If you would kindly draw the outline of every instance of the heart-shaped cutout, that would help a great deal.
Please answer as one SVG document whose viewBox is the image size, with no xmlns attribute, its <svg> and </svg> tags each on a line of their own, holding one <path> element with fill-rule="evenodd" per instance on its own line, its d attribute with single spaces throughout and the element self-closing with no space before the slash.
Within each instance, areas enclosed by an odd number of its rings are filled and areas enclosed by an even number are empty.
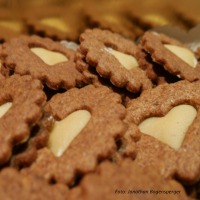
<svg viewBox="0 0 200 200">
<path fill-rule="evenodd" d="M 3 104 L 0 106 L 0 117 L 4 117 L 2 116 L 9 110 L 12 105 L 12 102 L 7 102 Z"/>
<path fill-rule="evenodd" d="M 176 150 L 179 149 L 184 139 L 184 138 L 189 126 L 191 125 L 197 114 L 196 110 L 193 106 L 189 105 L 180 105 L 171 109 L 165 116 L 161 117 L 153 117 L 146 119 L 138 125 L 141 132 L 152 136 L 156 138 L 164 143 L 168 144 L 168 145 Z"/>
<path fill-rule="evenodd" d="M 31 51 L 41 59 L 47 64 L 49 65 L 53 65 L 63 62 L 67 62 L 68 60 L 68 58 L 64 55 L 62 53 L 50 51 L 46 49 L 39 47 L 34 47 L 30 49 Z"/>
<path fill-rule="evenodd" d="M 167 44 L 163 45 L 170 51 L 181 59 L 189 65 L 194 68 L 196 67 L 197 63 L 197 59 L 195 57 L 194 53 L 190 50 L 186 48 L 174 45 Z"/>
<path fill-rule="evenodd" d="M 68 147 L 73 140 L 81 131 L 87 124 L 89 121 L 91 117 L 91 113 L 86 110 L 78 110 L 67 116 L 67 117 L 60 121 L 56 121 L 54 126 L 50 134 L 48 145 L 49 149 L 53 152 L 55 156 L 61 156 L 63 153 Z"/>
<path fill-rule="evenodd" d="M 138 62 L 137 62 L 136 58 L 131 55 L 126 54 L 115 50 L 111 48 L 105 48 L 105 50 L 113 55 L 122 65 L 123 66 L 128 70 L 130 70 L 139 66 Z"/>
</svg>

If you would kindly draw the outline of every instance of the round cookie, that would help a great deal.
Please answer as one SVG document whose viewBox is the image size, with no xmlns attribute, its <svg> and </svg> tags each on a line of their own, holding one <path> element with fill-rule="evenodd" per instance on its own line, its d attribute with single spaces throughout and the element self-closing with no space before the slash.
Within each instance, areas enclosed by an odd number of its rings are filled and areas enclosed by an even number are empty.
<svg viewBox="0 0 200 200">
<path fill-rule="evenodd" d="M 187 79 L 185 80 L 192 81 L 199 80 L 200 78 L 200 66 L 198 63 L 194 53 L 187 46 L 180 42 L 166 35 L 160 33 L 148 31 L 149 32 L 145 32 L 145 33 L 141 39 L 141 44 L 143 49 L 149 54 L 150 54 L 153 61 L 161 65 L 164 69 L 170 73 L 179 77 L 182 79 Z"/>
<path fill-rule="evenodd" d="M 200 110 L 200 83 L 199 81 L 192 83 L 185 81 L 181 81 L 171 84 L 162 84 L 151 90 L 143 92 L 141 96 L 136 99 L 129 101 L 127 108 L 127 116 L 125 120 L 126 122 L 137 126 L 141 137 L 136 143 L 136 153 L 137 153 L 135 161 L 142 166 L 160 166 L 160 174 L 165 177 L 175 177 L 186 183 L 193 183 L 198 181 L 200 177 L 199 169 L 200 167 L 200 150 L 199 146 L 200 138 L 199 130 Z"/>
<path fill-rule="evenodd" d="M 75 51 L 65 48 L 61 43 L 55 42 L 48 38 L 43 38 L 36 36 L 22 36 L 11 40 L 3 44 L 1 58 L 4 67 L 9 69 L 10 73 L 14 73 L 22 75 L 29 74 L 35 78 L 40 80 L 49 87 L 53 89 L 63 88 L 68 89 L 73 87 L 82 85 L 82 75 L 76 70 L 74 61 L 74 57 Z M 12 51 L 17 48 L 19 51 Z"/>
<path fill-rule="evenodd" d="M 0 123 L 0 139 L 1 143 L 0 160 L 0 164 L 3 164 L 8 161 L 11 156 L 13 147 L 18 144 L 25 142 L 30 136 L 31 129 L 38 121 L 42 115 L 42 110 L 41 108 L 45 102 L 46 97 L 42 90 L 42 85 L 40 81 L 32 79 L 32 76 L 24 76 L 14 75 L 8 78 L 0 80 L 0 108 L 1 112 Z"/>
<path fill-rule="evenodd" d="M 132 41 L 125 38 L 115 33 L 105 30 L 95 29 L 91 30 L 86 30 L 80 37 L 80 47 L 76 56 L 76 61 L 78 70 L 84 74 L 90 83 L 90 81 L 94 82 L 99 80 L 95 73 L 91 75 L 91 70 L 88 68 L 92 68 L 102 77 L 110 80 L 112 84 L 120 88 L 124 87 L 128 90 L 135 93 L 139 92 L 143 90 L 151 88 L 151 81 L 147 77 L 144 71 L 139 68 L 135 55 L 137 46 Z"/>
<path fill-rule="evenodd" d="M 81 89 L 76 89 L 78 88 L 71 89 L 64 93 L 55 95 L 48 103 L 45 108 L 46 112 L 51 113 L 55 120 L 55 124 L 50 135 L 47 148 L 39 150 L 37 160 L 25 171 L 28 173 L 34 173 L 50 181 L 66 183 L 71 185 L 77 177 L 82 175 L 95 169 L 95 168 L 100 161 L 107 158 L 111 158 L 113 154 L 117 151 L 117 140 L 122 137 L 126 130 L 126 126 L 123 120 L 125 118 L 126 110 L 121 104 L 121 97 L 106 87 L 99 87 L 95 88 L 92 84 Z"/>
</svg>

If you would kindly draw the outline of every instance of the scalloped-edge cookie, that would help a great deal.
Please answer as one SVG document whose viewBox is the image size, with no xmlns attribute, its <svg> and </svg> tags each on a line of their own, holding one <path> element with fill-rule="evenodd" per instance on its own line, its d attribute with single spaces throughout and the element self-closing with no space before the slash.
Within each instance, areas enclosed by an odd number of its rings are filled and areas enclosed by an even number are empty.
<svg viewBox="0 0 200 200">
<path fill-rule="evenodd" d="M 94 199 L 99 200 L 103 199 L 107 200 L 114 199 L 119 200 L 123 199 L 132 200 L 132 199 L 137 200 L 155 200 L 153 199 L 161 200 L 169 198 L 175 200 L 183 199 L 185 200 L 189 199 L 186 194 L 183 187 L 176 181 L 171 179 L 165 179 L 158 175 L 156 168 L 151 169 L 151 167 L 143 169 L 133 161 L 127 159 L 123 161 L 120 165 L 118 165 L 108 162 L 104 162 L 99 165 L 96 171 L 85 176 L 77 187 L 71 190 L 69 194 L 69 200 L 92 200 Z"/>
<path fill-rule="evenodd" d="M 195 56 L 195 53 L 188 47 L 184 44 L 173 38 L 161 33 L 159 33 L 152 31 L 148 31 L 142 36 L 141 40 L 141 44 L 144 50 L 151 55 L 152 60 L 157 63 L 164 67 L 164 69 L 174 75 L 186 80 L 191 81 L 199 80 L 200 78 L 200 65 L 197 60 Z"/>
<path fill-rule="evenodd" d="M 130 91 L 136 93 L 142 90 L 148 89 L 152 87 L 151 81 L 147 77 L 145 73 L 139 66 L 135 56 L 136 51 L 137 47 L 134 42 L 130 40 L 125 38 L 119 34 L 113 33 L 107 30 L 95 29 L 89 29 L 80 35 L 80 47 L 76 55 L 76 65 L 78 70 L 82 72 L 85 76 L 88 82 L 93 82 L 98 81 L 98 75 L 91 73 L 90 67 L 94 69 L 99 75 L 99 76 L 110 80 L 112 84 L 120 88 L 125 88 Z"/>
<path fill-rule="evenodd" d="M 1 113 L 0 122 L 0 139 L 1 143 L 0 158 L 0 164 L 7 162 L 10 157 L 12 152 L 13 146 L 25 142 L 29 138 L 31 130 L 35 123 L 37 123 L 42 115 L 42 107 L 45 102 L 46 98 L 45 94 L 42 90 L 42 85 L 40 81 L 34 79 L 28 75 L 24 76 L 14 75 L 10 77 L 0 81 L 0 106 Z"/>
<path fill-rule="evenodd" d="M 144 50 L 141 44 L 139 44 L 137 49 L 136 56 L 138 62 L 140 66 L 146 73 L 147 77 L 151 80 L 154 85 L 154 87 L 161 84 L 166 83 L 172 83 L 181 80 L 178 76 L 172 74 L 163 68 L 163 66 L 153 61 L 151 55 Z"/>
<path fill-rule="evenodd" d="M 38 36 L 21 36 L 4 43 L 3 45 L 0 57 L 4 67 L 9 69 L 10 73 L 14 73 L 22 75 L 28 74 L 35 78 L 40 80 L 49 87 L 53 89 L 63 88 L 68 89 L 77 86 L 81 86 L 83 77 L 81 73 L 76 69 L 74 61 L 74 57 L 75 51 L 65 48 L 63 45 L 48 38 L 42 38 Z M 12 50 L 14 49 L 19 49 L 16 51 Z"/>
<path fill-rule="evenodd" d="M 42 149 L 38 151 L 38 156 L 35 162 L 30 167 L 25 170 L 28 173 L 34 173 L 45 178 L 49 181 L 61 182 L 69 184 L 72 184 L 77 175 L 82 175 L 95 169 L 99 161 L 107 158 L 111 158 L 113 154 L 117 151 L 116 141 L 123 136 L 126 130 L 126 126 L 123 120 L 125 118 L 126 110 L 121 104 L 121 96 L 113 92 L 108 87 L 99 87 L 95 88 L 92 84 L 81 89 L 76 89 L 78 88 L 71 89 L 64 93 L 55 95 L 48 103 L 45 108 L 46 112 L 51 113 L 55 120 L 56 120 L 55 125 L 51 131 L 47 148 Z"/>
<path fill-rule="evenodd" d="M 137 143 L 136 141 L 136 162 L 143 166 L 150 165 L 156 165 L 160 166 L 160 172 L 163 177 L 175 177 L 188 183 L 198 182 L 200 175 L 199 169 L 200 167 L 200 150 L 199 146 L 200 140 L 199 124 L 200 118 L 200 83 L 199 81 L 191 83 L 187 81 L 180 81 L 176 83 L 160 85 L 153 89 L 145 92 L 139 97 L 130 101 L 129 102 L 127 108 L 127 116 L 125 120 L 128 123 L 137 125 L 141 137 Z"/>
</svg>

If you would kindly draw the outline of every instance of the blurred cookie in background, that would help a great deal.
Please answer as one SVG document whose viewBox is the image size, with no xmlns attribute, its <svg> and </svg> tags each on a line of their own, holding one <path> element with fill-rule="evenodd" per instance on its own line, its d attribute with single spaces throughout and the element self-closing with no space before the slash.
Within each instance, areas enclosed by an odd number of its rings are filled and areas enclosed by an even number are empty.
<svg viewBox="0 0 200 200">
<path fill-rule="evenodd" d="M 173 7 L 169 5 L 163 5 L 165 6 L 158 5 L 160 6 L 156 5 L 155 7 L 150 7 L 150 8 L 147 6 L 140 7 L 141 5 L 134 7 L 130 7 L 127 12 L 127 14 L 132 21 L 132 23 L 133 23 L 140 27 L 144 30 L 148 30 L 149 29 L 157 26 L 170 25 L 176 25 L 182 28 L 186 29 L 187 26 L 183 23 L 177 18 Z"/>
<path fill-rule="evenodd" d="M 178 19 L 180 20 L 189 28 L 191 28 L 195 26 L 200 23 L 200 16 L 199 14 L 200 2 L 196 0 L 194 0 L 190 2 L 184 2 L 178 6 L 177 7 L 176 14 Z"/>
<path fill-rule="evenodd" d="M 120 34 L 131 39 L 134 39 L 139 37 L 143 32 L 141 28 L 136 25 L 124 14 L 128 5 L 126 2 L 120 3 L 115 2 L 111 1 L 112 2 L 106 2 L 102 1 L 100 5 L 93 5 L 86 9 L 85 10 L 85 14 L 87 19 L 88 27 L 93 28 L 100 28 L 109 30 Z"/>
<path fill-rule="evenodd" d="M 32 14 L 32 16 L 27 16 L 27 23 L 29 30 L 29 35 L 36 34 L 42 37 L 49 37 L 53 39 L 54 40 L 63 40 L 78 41 L 79 34 L 83 31 L 85 27 L 84 22 L 84 18 L 81 12 L 80 13 L 78 8 L 75 9 L 74 7 L 69 5 L 70 6 L 65 7 L 65 6 L 61 8 L 56 6 L 45 8 L 45 6 L 41 9 Z"/>
<path fill-rule="evenodd" d="M 19 15 L 18 11 L 8 10 L 4 8 L 0 8 L 0 43 L 2 43 L 14 37 L 16 37 L 23 34 L 27 34 L 27 28 L 25 22 L 23 18 L 23 16 Z"/>
</svg>

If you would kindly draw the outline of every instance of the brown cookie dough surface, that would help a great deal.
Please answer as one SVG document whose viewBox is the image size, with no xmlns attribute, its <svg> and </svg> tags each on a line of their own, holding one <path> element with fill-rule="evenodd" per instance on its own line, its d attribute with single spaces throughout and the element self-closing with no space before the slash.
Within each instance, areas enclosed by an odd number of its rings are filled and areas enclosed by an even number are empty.
<svg viewBox="0 0 200 200">
<path fill-rule="evenodd" d="M 99 75 L 110 80 L 112 84 L 118 87 L 122 88 L 124 87 L 128 90 L 135 93 L 146 89 L 151 88 L 151 81 L 147 77 L 144 71 L 139 68 L 137 60 L 135 58 L 136 48 L 137 48 L 134 42 L 123 37 L 115 33 L 106 30 L 94 29 L 92 30 L 86 30 L 80 37 L 80 47 L 78 51 L 78 55 L 76 59 L 78 69 L 83 72 L 84 75 L 89 77 L 89 82 L 92 78 L 87 75 L 90 74 L 88 68 L 94 68 Z"/>
<path fill-rule="evenodd" d="M 4 168 L 0 173 L 0 194 L 1 194 L 0 198 L 6 200 L 26 199 L 33 200 L 37 199 L 38 200 L 66 200 L 67 198 L 68 193 L 68 189 L 66 186 L 57 184 L 55 185 L 51 185 L 47 184 L 44 180 L 36 176 L 28 175 L 24 175 L 12 168 Z"/>
<path fill-rule="evenodd" d="M 188 183 L 198 182 L 200 175 L 199 171 L 200 163 L 200 150 L 199 146 L 200 138 L 199 130 L 200 110 L 200 83 L 199 81 L 192 83 L 185 81 L 180 81 L 173 84 L 164 84 L 143 93 L 139 98 L 129 101 L 127 108 L 127 116 L 126 121 L 137 125 L 139 130 L 141 133 L 141 139 L 136 144 L 136 149 L 137 153 L 136 158 L 136 162 L 143 166 L 150 165 L 155 165 L 160 166 L 160 172 L 162 176 L 169 177 L 175 177 Z"/>
<path fill-rule="evenodd" d="M 86 173 L 93 170 L 97 166 L 98 162 L 107 158 L 111 158 L 117 149 L 116 141 L 121 137 L 122 137 L 126 129 L 126 126 L 123 121 L 126 113 L 125 109 L 121 104 L 121 100 L 120 96 L 104 86 L 95 88 L 92 84 L 81 89 L 74 88 L 62 94 L 55 95 L 48 103 L 45 110 L 53 115 L 53 116 L 56 121 L 49 138 L 48 147 L 43 149 L 38 152 L 38 156 L 36 160 L 28 170 L 27 168 L 27 173 L 32 172 L 45 178 L 49 181 L 61 182 L 69 184 L 73 183 L 77 176 L 81 176 Z M 76 126 L 69 129 L 70 124 L 74 124 Z M 70 129 L 78 129 L 77 133 Z M 65 123 L 67 123 L 68 127 L 65 127 Z M 68 130 L 66 133 L 62 130 Z M 72 120 L 69 124 L 69 119 Z"/>
<path fill-rule="evenodd" d="M 42 85 L 40 81 L 32 79 L 32 76 L 24 76 L 14 75 L 9 78 L 5 79 L 0 82 L 0 101 L 1 109 L 0 128 L 1 132 L 0 137 L 1 144 L 0 159 L 1 164 L 5 163 L 10 158 L 12 149 L 14 145 L 25 142 L 29 138 L 30 134 L 30 130 L 33 125 L 39 120 L 42 114 L 41 106 L 45 103 L 46 97 L 42 90 Z"/>
<path fill-rule="evenodd" d="M 172 74 L 186 80 L 191 81 L 199 80 L 200 78 L 200 66 L 198 63 L 194 53 L 187 46 L 180 42 L 166 35 L 154 32 L 146 32 L 143 36 L 141 40 L 142 47 L 143 47 L 145 51 L 151 55 L 153 61 L 163 66 L 165 70 L 166 70 Z"/>
<path fill-rule="evenodd" d="M 74 57 L 75 51 L 66 48 L 58 42 L 55 42 L 48 38 L 43 38 L 36 36 L 21 36 L 4 43 L 2 50 L 1 59 L 4 67 L 10 69 L 10 73 L 14 72 L 14 73 L 22 75 L 29 74 L 35 78 L 40 80 L 49 87 L 53 89 L 64 88 L 68 89 L 78 85 L 80 86 L 82 83 L 82 75 L 76 70 L 74 61 Z M 16 51 L 12 50 L 14 49 L 19 49 Z"/>
<path fill-rule="evenodd" d="M 142 45 L 138 45 L 136 56 L 138 62 L 141 68 L 146 72 L 147 76 L 152 82 L 154 85 L 155 86 L 165 83 L 171 83 L 176 82 L 180 80 L 180 78 L 175 75 L 172 74 L 163 68 L 162 65 L 158 64 L 159 63 L 154 62 L 150 54 L 145 51 L 142 47 Z"/>
<path fill-rule="evenodd" d="M 49 134 L 53 126 L 53 117 L 46 113 L 43 113 L 43 114 L 39 121 L 32 127 L 30 135 L 30 138 L 24 143 L 16 145 L 13 149 L 12 156 L 9 163 L 10 166 L 19 169 L 30 166 L 35 160 L 37 156 L 37 151 L 42 148 L 46 146 L 47 146 L 48 138 L 49 138 Z"/>
<path fill-rule="evenodd" d="M 107 200 L 114 199 L 119 200 L 123 199 L 130 200 L 134 199 L 137 200 L 147 200 L 159 199 L 157 200 L 170 199 L 176 200 L 183 199 L 188 199 L 186 194 L 183 188 L 179 183 L 174 180 L 166 180 L 159 176 L 155 168 L 149 168 L 143 169 L 138 165 L 132 161 L 128 160 L 124 160 L 122 164 L 116 165 L 112 163 L 106 162 L 102 163 L 98 168 L 95 173 L 88 174 L 84 177 L 79 186 L 71 190 L 69 197 L 70 200 L 78 200 L 76 199 L 85 200 L 95 199 L 98 200 L 103 199 Z"/>
</svg>

